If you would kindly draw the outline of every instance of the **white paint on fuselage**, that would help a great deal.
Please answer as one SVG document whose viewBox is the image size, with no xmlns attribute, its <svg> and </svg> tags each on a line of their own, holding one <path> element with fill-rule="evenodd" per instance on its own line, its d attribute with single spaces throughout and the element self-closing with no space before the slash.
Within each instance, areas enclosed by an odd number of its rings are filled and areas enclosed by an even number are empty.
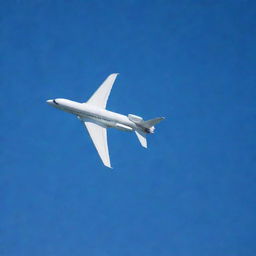
<svg viewBox="0 0 256 256">
<path fill-rule="evenodd" d="M 81 103 L 65 99 L 56 99 L 54 100 L 48 100 L 47 103 L 55 107 L 64 111 L 75 115 L 79 117 L 83 120 L 84 119 L 90 119 L 95 121 L 104 126 L 116 128 L 118 129 L 118 127 L 116 127 L 116 124 L 121 124 L 129 127 L 133 129 L 131 130 L 140 129 L 136 124 L 131 121 L 130 121 L 128 117 L 124 115 L 103 109 L 97 107 L 86 103 Z M 127 131 L 129 131 L 128 128 Z"/>
</svg>

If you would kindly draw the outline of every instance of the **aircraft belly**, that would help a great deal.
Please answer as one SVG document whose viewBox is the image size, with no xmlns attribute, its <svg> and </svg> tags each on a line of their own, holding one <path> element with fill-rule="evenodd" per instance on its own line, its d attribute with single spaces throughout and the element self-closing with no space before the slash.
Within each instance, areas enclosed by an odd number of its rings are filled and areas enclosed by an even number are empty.
<svg viewBox="0 0 256 256">
<path fill-rule="evenodd" d="M 115 122 L 109 120 L 105 120 L 99 119 L 97 121 L 102 124 L 108 127 L 113 127 L 115 124 Z"/>
<path fill-rule="evenodd" d="M 86 108 L 81 108 L 80 106 L 76 106 L 74 107 L 69 107 L 65 109 L 66 111 L 81 117 L 81 119 L 88 119 L 107 127 L 113 127 L 119 129 L 119 130 L 130 131 L 134 130 L 136 128 L 136 124 L 129 120 L 127 116 L 112 112 L 107 110 L 99 109 L 92 107 L 86 106 Z"/>
<path fill-rule="evenodd" d="M 79 116 L 82 117 L 79 119 L 90 121 L 90 120 L 103 126 L 109 127 L 113 127 L 115 126 L 115 122 L 114 122 L 110 120 L 103 119 L 102 117 L 98 117 L 90 115 L 87 114 L 87 115 L 84 114 Z"/>
</svg>

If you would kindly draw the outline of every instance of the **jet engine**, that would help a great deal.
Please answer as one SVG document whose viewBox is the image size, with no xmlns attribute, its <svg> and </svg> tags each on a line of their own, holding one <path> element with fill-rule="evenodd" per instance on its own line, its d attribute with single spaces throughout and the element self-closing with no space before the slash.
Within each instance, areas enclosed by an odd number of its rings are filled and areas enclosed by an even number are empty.
<svg viewBox="0 0 256 256">
<path fill-rule="evenodd" d="M 140 123 L 143 119 L 144 118 L 131 114 L 128 115 L 129 120 L 137 124 L 138 123 Z"/>
<path fill-rule="evenodd" d="M 131 131 L 134 130 L 130 127 L 119 123 L 116 123 L 115 127 L 120 130 L 125 131 Z"/>
</svg>

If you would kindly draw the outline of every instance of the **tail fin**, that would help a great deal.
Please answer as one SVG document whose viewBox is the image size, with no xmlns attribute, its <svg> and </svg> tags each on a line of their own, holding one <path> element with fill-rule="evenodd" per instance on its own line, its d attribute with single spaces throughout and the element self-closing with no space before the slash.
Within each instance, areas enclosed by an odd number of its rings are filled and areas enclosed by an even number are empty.
<svg viewBox="0 0 256 256">
<path fill-rule="evenodd" d="M 154 129 L 154 125 L 155 125 L 161 121 L 161 120 L 165 119 L 164 117 L 160 117 L 158 118 L 157 118 L 146 121 L 141 120 L 139 124 L 147 130 L 145 134 L 145 132 L 144 132 L 140 130 L 135 130 L 135 132 L 141 144 L 144 148 L 147 148 L 147 144 L 146 133 L 149 133 L 153 133 L 155 128 Z"/>
<path fill-rule="evenodd" d="M 146 134 L 139 130 L 135 130 L 135 132 L 141 144 L 144 148 L 147 148 L 147 145 Z"/>
<path fill-rule="evenodd" d="M 150 128 L 157 124 L 164 119 L 166 118 L 163 117 L 158 117 L 160 118 L 155 118 L 147 121 L 143 121 L 142 120 L 141 125 L 146 128 Z"/>
</svg>

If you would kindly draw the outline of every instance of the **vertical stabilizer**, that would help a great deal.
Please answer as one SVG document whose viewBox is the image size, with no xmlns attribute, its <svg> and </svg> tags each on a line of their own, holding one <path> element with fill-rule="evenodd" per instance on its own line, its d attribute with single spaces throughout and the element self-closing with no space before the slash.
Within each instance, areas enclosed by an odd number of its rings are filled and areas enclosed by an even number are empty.
<svg viewBox="0 0 256 256">
<path fill-rule="evenodd" d="M 145 134 L 142 132 L 138 130 L 135 130 L 135 132 L 141 144 L 144 148 L 147 148 L 147 143 L 146 134 Z"/>
</svg>

